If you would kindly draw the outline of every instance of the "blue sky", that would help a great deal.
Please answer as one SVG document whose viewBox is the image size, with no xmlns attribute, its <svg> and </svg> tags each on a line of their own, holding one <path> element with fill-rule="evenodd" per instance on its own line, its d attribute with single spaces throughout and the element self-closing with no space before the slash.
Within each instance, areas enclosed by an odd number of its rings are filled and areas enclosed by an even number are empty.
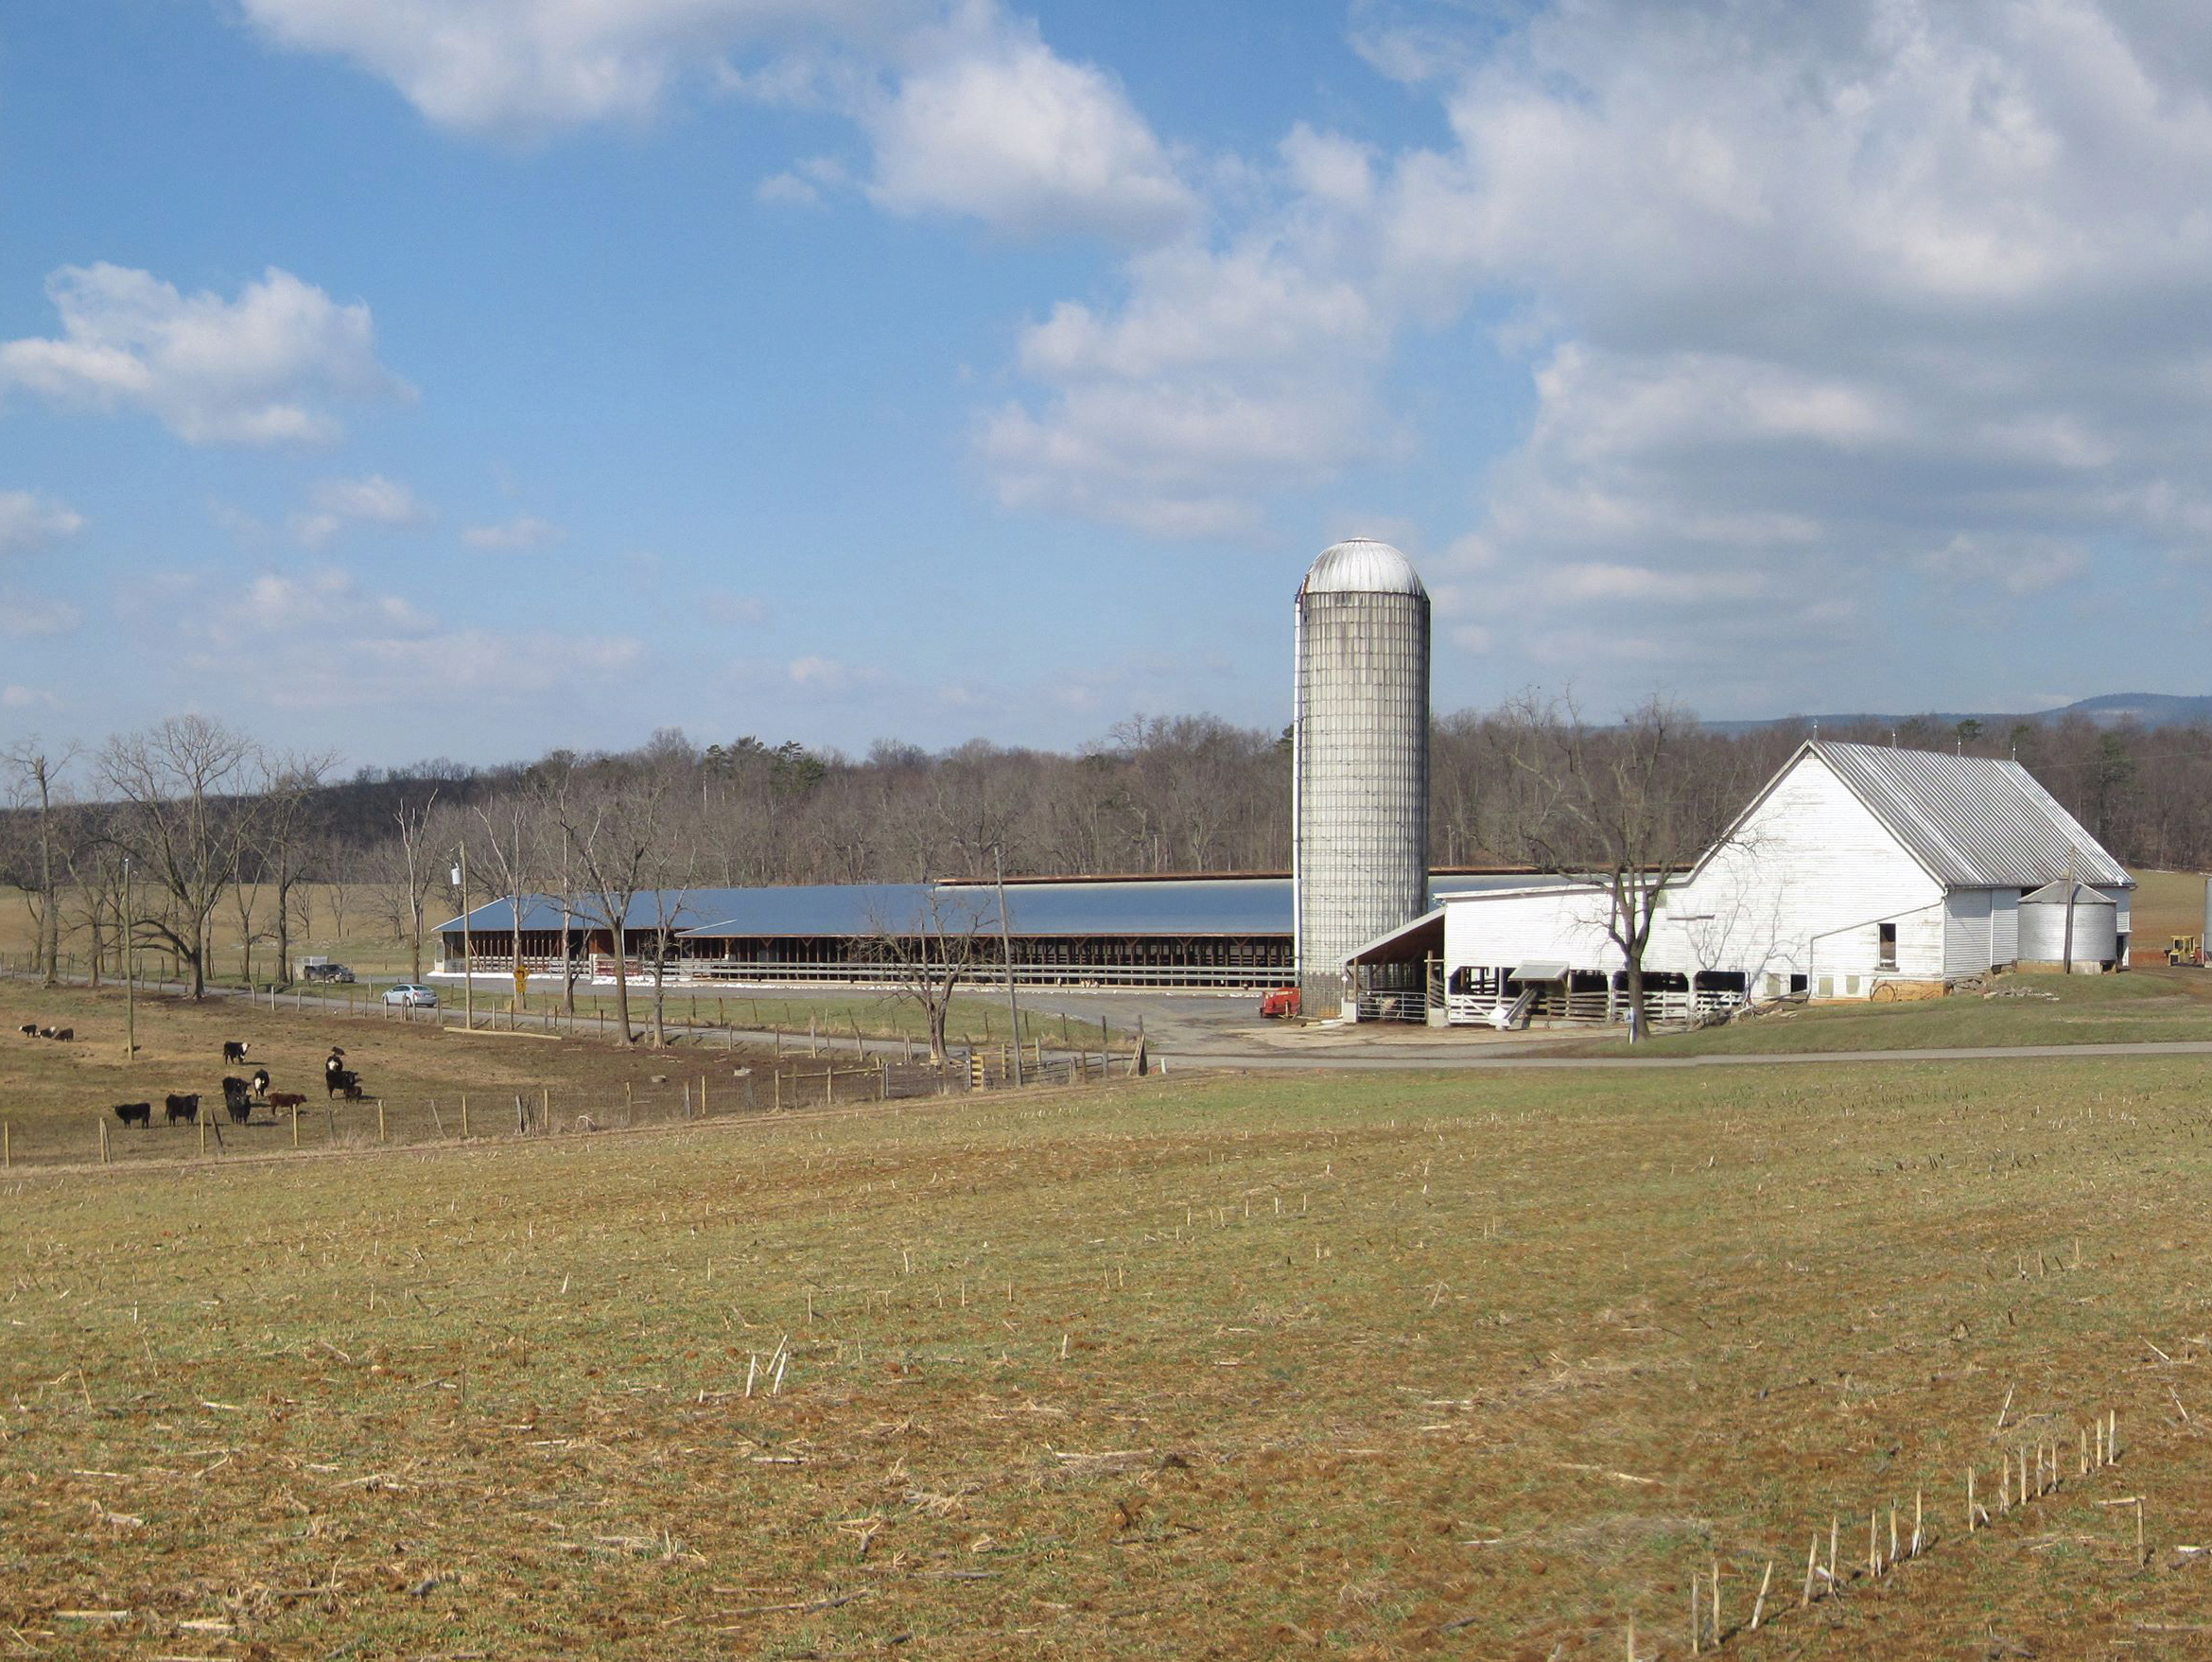
<svg viewBox="0 0 2212 1662">
<path fill-rule="evenodd" d="M 2180 0 L 1514 5 L 1036 6 L 925 0 L 15 0 L 0 35 L 0 730 L 91 739 L 189 708 L 358 763 L 628 744 L 660 725 L 864 749 L 873 738 L 1077 744 L 1131 714 L 1209 710 L 1259 726 L 1287 719 L 1290 592 L 1314 552 L 1351 531 L 1399 541 L 1437 591 L 1438 706 L 1483 705 L 1540 685 L 1602 712 L 1658 690 L 1716 718 L 1822 709 L 2024 709 L 2137 685 L 2202 691 L 2166 667 L 2206 622 L 2212 416 L 2212 51 Z"/>
</svg>

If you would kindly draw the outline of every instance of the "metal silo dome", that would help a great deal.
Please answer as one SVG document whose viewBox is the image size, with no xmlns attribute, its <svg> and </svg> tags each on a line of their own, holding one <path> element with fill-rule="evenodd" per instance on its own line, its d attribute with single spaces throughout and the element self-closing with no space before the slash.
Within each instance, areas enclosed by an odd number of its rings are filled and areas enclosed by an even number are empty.
<svg viewBox="0 0 2212 1662">
<path fill-rule="evenodd" d="M 1364 537 L 1332 545 L 1314 562 L 1297 594 L 1294 742 L 1294 924 L 1298 979 L 1307 1011 L 1322 1015 L 1341 1007 L 1344 961 L 1358 946 L 1418 917 L 1427 906 L 1430 601 L 1418 573 L 1399 550 Z"/>
</svg>

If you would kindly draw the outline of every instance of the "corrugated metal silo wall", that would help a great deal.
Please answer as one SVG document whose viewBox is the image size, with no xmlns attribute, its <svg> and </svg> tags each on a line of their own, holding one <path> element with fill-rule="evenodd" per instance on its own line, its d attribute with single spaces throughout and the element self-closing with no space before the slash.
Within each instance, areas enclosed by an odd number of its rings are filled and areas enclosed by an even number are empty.
<svg viewBox="0 0 2212 1662">
<path fill-rule="evenodd" d="M 2022 903 L 2019 908 L 2018 961 L 2029 964 L 2063 964 L 2065 953 L 2065 907 L 2063 897 L 2059 900 Z M 2078 965 L 2111 961 L 2116 958 L 2116 909 L 2111 906 L 2077 902 L 2073 914 L 2073 962 Z"/>
<path fill-rule="evenodd" d="M 1365 942 L 1419 916 L 1427 906 L 1430 604 L 1425 594 L 1327 592 L 1301 594 L 1298 607 L 1294 750 L 1294 881 L 1298 964 L 1306 1012 L 1331 1014 L 1341 1005 L 1345 958 Z"/>
</svg>

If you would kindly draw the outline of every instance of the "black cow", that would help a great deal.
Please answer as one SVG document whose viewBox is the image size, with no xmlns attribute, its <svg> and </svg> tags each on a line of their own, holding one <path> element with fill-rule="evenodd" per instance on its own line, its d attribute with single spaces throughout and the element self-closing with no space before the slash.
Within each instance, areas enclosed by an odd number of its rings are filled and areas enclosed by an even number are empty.
<svg viewBox="0 0 2212 1662">
<path fill-rule="evenodd" d="M 173 1125 L 180 1120 L 197 1124 L 200 1100 L 198 1093 L 169 1093 L 165 1098 L 165 1108 L 168 1124 Z"/>
<path fill-rule="evenodd" d="M 151 1105 L 148 1102 L 114 1105 L 113 1111 L 119 1121 L 127 1127 L 134 1124 L 143 1128 L 150 1125 Z"/>
<path fill-rule="evenodd" d="M 355 1102 L 363 1100 L 364 1094 L 363 1089 L 357 1079 L 350 1079 L 341 1087 L 344 1099 Z"/>
<path fill-rule="evenodd" d="M 359 1093 L 359 1077 L 357 1072 L 340 1067 L 325 1069 L 326 1097 L 345 1093 L 349 1099 L 357 1099 Z"/>
<path fill-rule="evenodd" d="M 37 1036 L 47 1039 L 54 1038 L 55 1030 L 51 1025 L 42 1025 L 37 1030 Z"/>
<path fill-rule="evenodd" d="M 38 1028 L 36 1023 L 27 1023 L 21 1025 L 20 1031 L 23 1036 L 29 1037 L 38 1037 Z"/>
<path fill-rule="evenodd" d="M 250 1079 L 253 1095 L 257 1098 L 265 1097 L 270 1082 L 270 1076 L 265 1067 L 256 1070 Z"/>
<path fill-rule="evenodd" d="M 247 1058 L 248 1044 L 241 1041 L 225 1041 L 223 1045 L 222 1059 L 225 1063 L 235 1061 L 242 1063 Z"/>
<path fill-rule="evenodd" d="M 244 1123 L 250 1114 L 251 1095 L 247 1081 L 238 1077 L 226 1076 L 220 1080 L 225 1107 L 235 1123 Z"/>
<path fill-rule="evenodd" d="M 74 1036 L 74 1029 L 67 1026 L 54 1030 L 50 1037 L 59 1041 L 73 1041 Z"/>
<path fill-rule="evenodd" d="M 249 1099 L 242 1096 L 235 1099 L 226 1099 L 225 1108 L 230 1118 L 234 1124 L 242 1125 L 250 1124 L 253 1105 Z"/>
</svg>

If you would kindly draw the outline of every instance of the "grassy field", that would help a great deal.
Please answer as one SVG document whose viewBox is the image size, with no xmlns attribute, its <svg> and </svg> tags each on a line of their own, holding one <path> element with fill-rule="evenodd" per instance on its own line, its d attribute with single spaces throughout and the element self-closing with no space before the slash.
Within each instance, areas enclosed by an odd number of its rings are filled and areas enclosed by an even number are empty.
<svg viewBox="0 0 2212 1662">
<path fill-rule="evenodd" d="M 2001 997 L 1969 993 L 1903 1004 L 1843 1003 L 1793 1006 L 1721 1026 L 1656 1036 L 1647 1042 L 1649 1055 L 1737 1055 L 2171 1041 L 2212 1041 L 2212 971 L 2160 966 L 2117 975 L 2067 977 L 2055 974 L 2008 974 L 1996 980 Z M 1626 1048 L 1622 1034 L 1610 1033 L 1544 1048 L 1549 1055 L 1618 1055 Z"/>
<path fill-rule="evenodd" d="M 1403 1655 L 1612 1658 L 1686 1653 L 1689 1578 L 1719 1570 L 1728 1651 L 1750 1657 L 2204 1655 L 2212 1538 L 2208 1297 L 2212 1132 L 2200 1063 L 2090 1060 L 1642 1075 L 1176 1080 L 450 1150 L 24 1176 L 0 1183 L 9 1280 L 0 1356 L 0 1634 L 26 1654 L 288 1656 Z M 2064 1445 L 2063 1486 L 1969 1537 L 1960 1515 L 1967 1467 L 1992 1501 L 1999 1461 L 2045 1441 Z M 1886 1553 L 1888 1507 L 1925 1494 L 1929 1550 L 1876 1578 L 1865 1573 L 1870 1509 Z M 1798 1609 L 1807 1544 L 1836 1521 L 1841 1592 Z M 2120 1415 L 2122 1463 L 2081 1477 L 2079 1429 L 2105 1409 Z M 1768 1562 L 1768 1626 L 1744 1631 Z"/>
</svg>

